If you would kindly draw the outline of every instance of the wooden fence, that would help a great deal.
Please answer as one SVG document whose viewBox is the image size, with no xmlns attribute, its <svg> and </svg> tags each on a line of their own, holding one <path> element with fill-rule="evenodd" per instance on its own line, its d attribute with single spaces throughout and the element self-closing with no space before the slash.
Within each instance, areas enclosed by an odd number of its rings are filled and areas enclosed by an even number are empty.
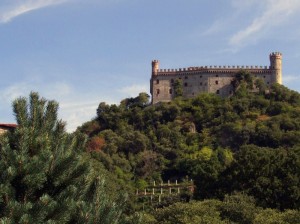
<svg viewBox="0 0 300 224">
<path fill-rule="evenodd" d="M 171 194 L 179 194 L 183 192 L 189 192 L 193 193 L 195 188 L 193 181 L 191 180 L 187 182 L 184 182 L 178 183 L 177 180 L 173 183 L 172 184 L 169 180 L 167 183 L 163 183 L 163 182 L 157 185 L 155 181 L 154 180 L 153 185 L 149 186 L 146 188 L 142 190 L 136 190 L 136 195 L 139 197 L 143 197 L 156 195 Z"/>
</svg>

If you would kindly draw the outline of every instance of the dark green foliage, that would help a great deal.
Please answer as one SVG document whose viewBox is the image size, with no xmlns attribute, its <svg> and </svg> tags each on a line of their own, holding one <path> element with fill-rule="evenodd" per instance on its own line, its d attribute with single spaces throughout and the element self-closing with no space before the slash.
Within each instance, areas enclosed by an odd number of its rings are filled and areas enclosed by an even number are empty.
<svg viewBox="0 0 300 224">
<path fill-rule="evenodd" d="M 257 206 L 254 199 L 244 194 L 236 194 L 234 195 L 226 196 L 224 201 L 215 200 L 193 201 L 189 203 L 176 203 L 170 206 L 162 208 L 152 212 L 151 214 L 140 214 L 139 217 L 141 217 L 143 221 L 142 223 L 151 224 L 171 224 L 175 223 L 182 224 L 192 224 L 196 223 L 203 224 L 219 224 L 223 223 L 246 224 L 298 224 L 300 219 L 300 214 L 299 210 L 288 210 L 281 212 L 274 209 L 263 209 Z"/>
<path fill-rule="evenodd" d="M 175 223 L 180 224 L 192 224 L 197 223 L 202 224 L 207 223 L 224 224 L 227 222 L 222 221 L 220 215 L 220 211 L 217 210 L 221 203 L 218 201 L 212 201 L 195 202 L 187 203 L 177 203 L 170 206 L 160 209 L 153 214 L 156 221 L 150 221 L 149 223 L 171 224 Z"/>
<path fill-rule="evenodd" d="M 98 122 L 97 131 L 91 133 L 90 126 L 81 126 L 80 131 L 90 134 L 91 140 L 94 136 L 103 138 L 105 143 L 98 151 L 92 154 L 94 158 L 102 163 L 115 179 L 118 186 L 132 193 L 133 203 L 135 188 L 141 189 L 154 181 L 158 182 L 193 179 L 196 186 L 194 199 L 208 199 L 215 198 L 223 200 L 226 195 L 230 195 L 235 192 L 244 192 L 255 199 L 258 205 L 264 208 L 289 209 L 299 209 L 299 181 L 300 171 L 299 167 L 300 127 L 300 94 L 280 85 L 265 86 L 260 80 L 253 80 L 248 73 L 240 72 L 232 84 L 236 87 L 235 92 L 230 98 L 222 98 L 214 94 L 201 94 L 191 99 L 184 99 L 177 97 L 171 102 L 146 106 L 146 104 L 129 102 L 126 98 L 119 106 L 100 103 L 97 112 L 97 118 L 92 122 Z M 138 95 L 133 101 L 140 102 Z M 179 79 L 177 85 L 181 87 Z"/>
<path fill-rule="evenodd" d="M 14 101 L 13 108 L 18 125 L 15 131 L 1 136 L 0 143 L 0 223 L 116 223 L 121 214 L 122 201 L 112 201 L 105 189 L 105 181 L 98 171 L 97 167 L 92 166 L 92 161 L 89 155 L 83 152 L 86 140 L 81 133 L 69 134 L 65 132 L 65 124 L 57 118 L 58 104 L 54 101 L 48 101 L 42 98 L 36 93 L 30 93 L 29 103 L 26 98 L 20 98 Z"/>
<path fill-rule="evenodd" d="M 176 97 L 180 97 L 183 96 L 183 83 L 181 79 L 176 79 L 174 82 L 173 86 L 175 95 Z"/>
<path fill-rule="evenodd" d="M 232 82 L 232 83 L 235 93 L 241 96 L 244 95 L 246 95 L 248 91 L 253 89 L 254 80 L 252 75 L 248 72 L 244 70 L 242 70 L 236 74 L 235 78 Z M 259 85 L 258 87 L 261 91 L 263 85 Z M 257 84 L 262 84 L 258 81 L 256 81 Z"/>
<path fill-rule="evenodd" d="M 223 219 L 229 220 L 234 223 L 238 223 L 249 224 L 253 223 L 253 221 L 256 215 L 260 210 L 260 208 L 256 206 L 255 201 L 255 199 L 244 194 L 239 193 L 239 194 L 230 195 L 226 195 L 221 206 L 220 207 L 221 213 L 221 217 L 223 217 Z"/>
<path fill-rule="evenodd" d="M 256 89 L 257 88 L 259 89 L 259 93 L 262 94 L 264 94 L 267 89 L 267 87 L 264 81 L 265 80 L 260 79 L 256 79 L 255 82 Z"/>
<path fill-rule="evenodd" d="M 236 153 L 235 160 L 230 169 L 230 172 L 228 176 L 224 176 L 224 181 L 230 179 L 230 181 L 234 190 L 242 191 L 254 196 L 258 199 L 259 204 L 264 207 L 273 207 L 283 209 L 289 208 L 294 209 L 298 209 L 300 206 L 300 188 L 299 190 L 300 182 L 299 178 L 300 164 L 300 146 L 288 149 L 281 148 L 277 149 L 263 148 L 252 145 L 249 146 L 244 146 Z"/>
<path fill-rule="evenodd" d="M 144 107 L 148 105 L 149 105 L 149 98 L 150 96 L 146 93 L 140 93 L 138 97 L 132 98 L 127 98 L 121 101 L 120 106 L 128 109 L 134 107 Z"/>
<path fill-rule="evenodd" d="M 1 137 L 0 173 L 0 214 L 2 223 L 42 223 L 46 222 L 73 223 L 124 223 L 296 223 L 299 219 L 300 197 L 300 94 L 280 85 L 272 85 L 270 89 L 258 80 L 253 80 L 246 72 L 241 72 L 234 81 L 235 93 L 229 98 L 221 98 L 214 94 L 201 94 L 191 99 L 184 99 L 178 97 L 172 102 L 149 105 L 149 96 L 143 92 L 136 97 L 123 100 L 120 105 L 99 104 L 96 118 L 84 124 L 73 134 L 65 133 L 63 122 L 57 120 L 57 103 L 40 98 L 37 94 L 31 93 L 29 103 L 24 97 L 14 101 L 14 110 L 18 124 L 17 130 Z M 192 178 L 195 185 L 194 195 L 190 192 L 173 195 L 163 194 L 160 202 L 147 203 L 147 198 L 137 198 L 135 194 L 136 190 L 142 191 L 155 181 L 157 185 L 162 182 L 188 181 L 190 184 Z M 114 193 L 125 191 L 130 195 L 125 206 L 123 200 Z M 119 216 L 123 205 L 126 215 Z M 180 96 L 180 79 L 178 81 L 178 96 Z M 189 203 L 190 199 L 205 200 Z M 87 143 L 85 138 L 81 133 L 89 135 Z M 135 211 L 148 211 L 147 215 Z M 102 177 L 107 173 L 106 183 Z"/>
</svg>

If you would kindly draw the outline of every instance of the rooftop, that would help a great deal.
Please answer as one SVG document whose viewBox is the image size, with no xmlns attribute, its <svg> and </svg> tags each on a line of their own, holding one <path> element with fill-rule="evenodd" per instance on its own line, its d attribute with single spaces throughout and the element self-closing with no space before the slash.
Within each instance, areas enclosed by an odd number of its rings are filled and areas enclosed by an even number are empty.
<svg viewBox="0 0 300 224">
<path fill-rule="evenodd" d="M 18 126 L 15 124 L 6 124 L 0 123 L 0 127 L 7 128 L 15 128 Z"/>
</svg>

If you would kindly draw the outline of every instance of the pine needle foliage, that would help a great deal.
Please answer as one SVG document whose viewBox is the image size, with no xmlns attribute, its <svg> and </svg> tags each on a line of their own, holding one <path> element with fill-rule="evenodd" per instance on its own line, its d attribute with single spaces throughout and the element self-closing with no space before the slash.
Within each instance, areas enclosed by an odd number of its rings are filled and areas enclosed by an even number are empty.
<svg viewBox="0 0 300 224">
<path fill-rule="evenodd" d="M 114 202 L 105 192 L 105 182 L 101 175 L 92 166 L 84 152 L 86 138 L 82 134 L 76 133 L 70 134 L 65 131 L 65 123 L 57 118 L 59 104 L 54 101 L 49 101 L 40 97 L 38 93 L 32 92 L 28 99 L 23 97 L 19 98 L 13 102 L 13 110 L 18 125 L 15 130 L 0 137 L 0 223 L 98 223 L 117 223 L 121 213 L 124 200 L 121 198 Z"/>
</svg>

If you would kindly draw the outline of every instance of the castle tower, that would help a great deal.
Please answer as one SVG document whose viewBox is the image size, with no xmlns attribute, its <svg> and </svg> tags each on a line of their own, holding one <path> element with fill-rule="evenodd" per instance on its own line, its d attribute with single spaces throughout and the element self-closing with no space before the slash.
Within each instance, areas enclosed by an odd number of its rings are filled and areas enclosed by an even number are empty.
<svg viewBox="0 0 300 224">
<path fill-rule="evenodd" d="M 270 55 L 270 68 L 272 71 L 272 79 L 274 83 L 277 83 L 282 84 L 282 54 L 279 52 L 272 52 Z"/>
<path fill-rule="evenodd" d="M 152 63 L 152 75 L 156 75 L 159 68 L 159 61 L 157 60 L 153 60 Z"/>
</svg>

